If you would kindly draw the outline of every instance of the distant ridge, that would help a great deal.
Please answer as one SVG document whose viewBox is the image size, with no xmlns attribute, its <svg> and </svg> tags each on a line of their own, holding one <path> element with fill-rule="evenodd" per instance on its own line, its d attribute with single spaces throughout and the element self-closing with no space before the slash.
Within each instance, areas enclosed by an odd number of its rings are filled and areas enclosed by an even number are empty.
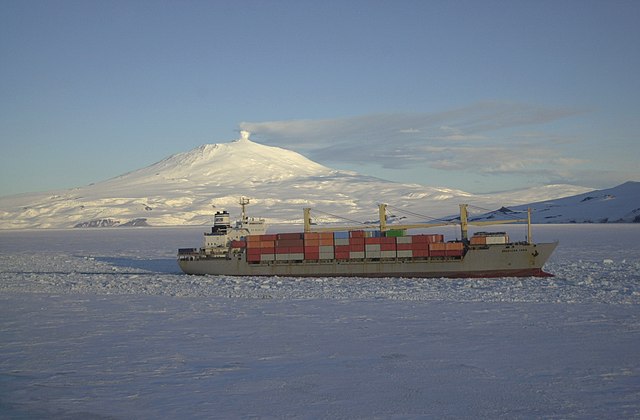
<svg viewBox="0 0 640 420">
<path fill-rule="evenodd" d="M 383 202 L 433 217 L 440 217 L 455 211 L 460 203 L 474 204 L 487 208 L 498 208 L 503 205 L 512 206 L 545 199 L 563 197 L 583 193 L 591 189 L 567 185 L 555 185 L 495 194 L 472 194 L 459 190 L 393 182 L 352 172 L 331 169 L 290 150 L 258 144 L 249 139 L 249 133 L 241 132 L 241 138 L 228 143 L 203 145 L 189 151 L 173 155 L 147 167 L 87 186 L 58 191 L 0 197 L 0 229 L 47 228 L 71 228 L 75 226 L 156 226 L 205 225 L 211 223 L 214 210 L 225 208 L 233 215 L 238 209 L 237 201 L 240 196 L 251 197 L 250 214 L 264 217 L 272 223 L 302 223 L 302 207 L 312 207 L 356 220 L 370 220 L 377 216 L 377 204 Z"/>
<path fill-rule="evenodd" d="M 513 218 L 517 214 L 523 214 L 529 206 L 532 210 L 532 222 L 537 223 L 640 223 L 640 182 L 630 181 L 612 188 L 592 191 L 585 193 L 568 197 L 538 202 L 501 209 L 472 218 L 472 220 L 501 220 Z"/>
</svg>

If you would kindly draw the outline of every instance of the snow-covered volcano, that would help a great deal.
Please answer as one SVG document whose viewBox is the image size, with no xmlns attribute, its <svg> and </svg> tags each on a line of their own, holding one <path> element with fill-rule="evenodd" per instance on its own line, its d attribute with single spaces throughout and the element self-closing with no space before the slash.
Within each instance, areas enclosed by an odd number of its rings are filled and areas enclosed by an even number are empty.
<svg viewBox="0 0 640 420">
<path fill-rule="evenodd" d="M 187 152 L 176 154 L 147 167 L 96 184 L 60 191 L 0 197 L 0 228 L 65 228 L 79 226 L 149 225 L 158 226 L 210 224 L 214 209 L 226 209 L 237 214 L 239 196 L 251 198 L 250 214 L 266 218 L 269 222 L 288 223 L 301 221 L 303 207 L 309 207 L 357 220 L 376 220 L 378 203 L 385 202 L 394 207 L 433 217 L 440 217 L 456 211 L 459 203 L 467 203 L 489 208 L 494 208 L 584 193 L 587 188 L 564 185 L 550 186 L 490 195 L 475 195 L 458 190 L 413 184 L 402 184 L 346 171 L 335 170 L 316 163 L 293 151 L 263 145 L 250 141 L 248 133 L 243 132 L 241 138 L 229 143 L 204 145 Z"/>
</svg>

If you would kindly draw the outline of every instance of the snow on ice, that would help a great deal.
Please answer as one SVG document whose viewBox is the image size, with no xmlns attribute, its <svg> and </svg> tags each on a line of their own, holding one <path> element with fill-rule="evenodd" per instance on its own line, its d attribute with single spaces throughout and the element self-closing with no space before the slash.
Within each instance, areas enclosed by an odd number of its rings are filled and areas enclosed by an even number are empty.
<svg viewBox="0 0 640 420">
<path fill-rule="evenodd" d="M 173 257 L 177 248 L 198 244 L 201 228 L 63 230 L 53 231 L 4 231 L 0 235 L 0 418 L 267 418 L 572 417 L 627 418 L 640 416 L 640 284 L 640 228 L 636 225 L 599 225 L 534 226 L 535 241 L 560 240 L 560 245 L 546 267 L 553 278 L 447 279 L 373 279 L 186 276 L 180 273 Z M 514 239 L 522 235 L 523 227 L 504 227 Z"/>
</svg>

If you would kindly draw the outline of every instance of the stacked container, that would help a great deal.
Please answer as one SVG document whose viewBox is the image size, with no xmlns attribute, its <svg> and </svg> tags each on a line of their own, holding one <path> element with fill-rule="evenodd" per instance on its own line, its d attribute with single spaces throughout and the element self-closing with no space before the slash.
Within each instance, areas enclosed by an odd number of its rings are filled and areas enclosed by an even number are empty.
<svg viewBox="0 0 640 420">
<path fill-rule="evenodd" d="M 382 259 L 436 257 L 458 257 L 463 255 L 464 247 L 462 242 L 444 243 L 444 237 L 440 234 L 397 236 L 382 235 L 379 231 L 344 231 L 340 232 L 328 232 L 286 233 L 266 235 L 250 235 L 243 241 L 231 241 L 231 249 L 238 249 L 246 248 L 247 262 L 284 261 L 313 261 L 366 259 Z"/>
<path fill-rule="evenodd" d="M 281 233 L 276 235 L 275 247 L 276 261 L 301 261 L 305 259 L 304 240 L 304 234 L 300 233 Z"/>
<path fill-rule="evenodd" d="M 331 260 L 335 258 L 334 249 L 334 244 L 333 233 L 329 232 L 318 233 L 314 232 L 308 232 L 303 234 L 304 248 L 304 260 Z"/>
<path fill-rule="evenodd" d="M 366 258 L 396 258 L 397 254 L 396 253 L 396 237 L 366 237 L 365 240 L 365 254 Z"/>
<path fill-rule="evenodd" d="M 276 258 L 275 245 L 276 239 L 276 235 L 250 235 L 245 238 L 247 251 L 247 261 L 251 262 L 274 261 Z"/>
<path fill-rule="evenodd" d="M 509 242 L 509 236 L 504 232 L 477 232 L 470 240 L 470 245 L 484 245 L 501 244 L 505 244 Z"/>
</svg>

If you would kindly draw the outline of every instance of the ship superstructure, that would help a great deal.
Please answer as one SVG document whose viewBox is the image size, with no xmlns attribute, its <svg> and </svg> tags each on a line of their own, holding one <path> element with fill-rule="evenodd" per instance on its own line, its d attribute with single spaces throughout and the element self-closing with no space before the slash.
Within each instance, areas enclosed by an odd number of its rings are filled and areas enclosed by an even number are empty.
<svg viewBox="0 0 640 420">
<path fill-rule="evenodd" d="M 312 223 L 311 209 L 304 209 L 304 232 L 266 234 L 266 225 L 263 219 L 247 218 L 245 209 L 250 200 L 240 199 L 242 209 L 241 219 L 231 225 L 228 212 L 216 212 L 212 229 L 204 235 L 204 245 L 200 248 L 183 248 L 178 251 L 178 262 L 184 273 L 241 276 L 306 276 L 419 277 L 493 277 L 516 276 L 550 276 L 542 269 L 558 242 L 534 244 L 531 239 L 530 211 L 527 218 L 498 222 L 502 223 L 527 222 L 527 240 L 513 243 L 505 232 L 479 232 L 468 238 L 468 226 L 496 224 L 492 222 L 469 222 L 466 205 L 460 205 L 460 239 L 445 242 L 443 234 L 408 234 L 407 230 L 449 225 L 452 221 L 440 221 L 436 223 L 401 224 L 387 224 L 386 203 L 379 206 L 379 223 L 375 225 L 320 227 Z"/>
</svg>

